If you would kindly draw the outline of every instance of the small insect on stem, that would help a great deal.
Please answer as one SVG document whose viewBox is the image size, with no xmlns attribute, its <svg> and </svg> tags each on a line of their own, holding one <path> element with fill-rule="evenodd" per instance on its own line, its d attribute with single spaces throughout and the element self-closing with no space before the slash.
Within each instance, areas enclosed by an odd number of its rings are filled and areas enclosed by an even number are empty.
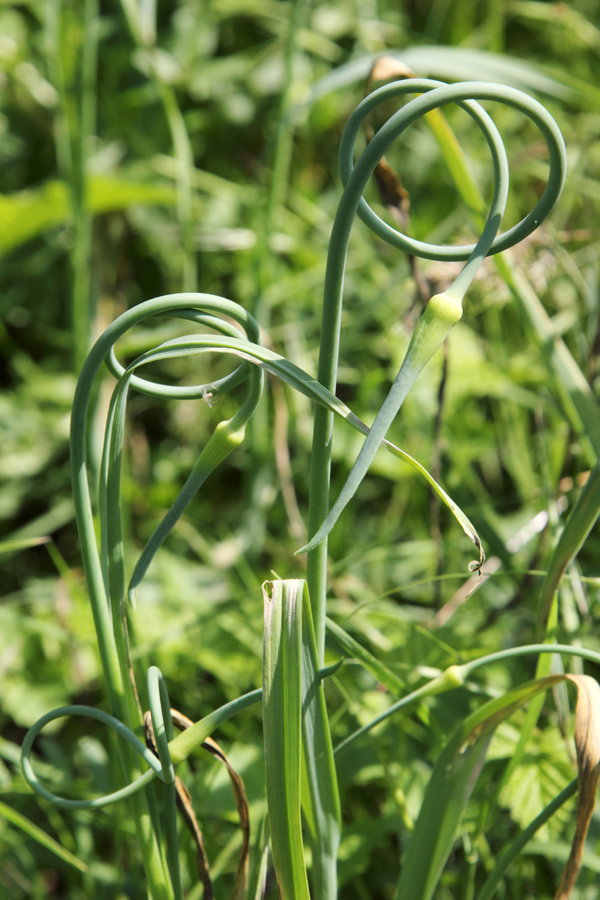
<svg viewBox="0 0 600 900">
<path fill-rule="evenodd" d="M 201 397 L 202 400 L 205 401 L 209 408 L 212 408 L 216 406 L 220 403 L 222 399 L 222 395 L 214 385 L 208 385 L 205 389 Z"/>
</svg>

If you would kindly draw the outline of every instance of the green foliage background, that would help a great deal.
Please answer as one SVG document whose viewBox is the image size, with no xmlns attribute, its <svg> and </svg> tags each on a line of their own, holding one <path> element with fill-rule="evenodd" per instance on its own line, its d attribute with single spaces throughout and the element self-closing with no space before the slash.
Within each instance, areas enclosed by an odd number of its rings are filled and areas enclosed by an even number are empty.
<svg viewBox="0 0 600 900">
<path fill-rule="evenodd" d="M 346 119 L 363 95 L 372 58 L 408 49 L 407 63 L 422 76 L 486 79 L 492 60 L 458 51 L 478 50 L 501 54 L 505 77 L 535 92 L 525 61 L 556 81 L 538 94 L 563 129 L 571 163 L 564 196 L 550 221 L 514 252 L 517 261 L 598 397 L 599 245 L 600 10 L 596 1 L 560 4 L 518 0 L 397 4 L 380 0 L 306 5 L 274 0 L 211 0 L 158 3 L 156 43 L 135 41 L 118 3 L 34 2 L 0 4 L 0 750 L 0 797 L 90 864 L 86 875 L 67 865 L 0 815 L 0 890 L 5 897 L 142 898 L 145 893 L 125 809 L 64 813 L 34 799 L 21 778 L 17 759 L 23 735 L 36 718 L 58 704 L 105 702 L 73 522 L 67 442 L 70 406 L 88 327 L 94 336 L 120 312 L 143 300 L 191 286 L 236 300 L 257 315 L 269 345 L 307 370 L 315 372 L 325 251 L 339 195 L 336 148 Z M 540 575 L 595 457 L 587 435 L 574 430 L 563 406 L 560 385 L 526 316 L 489 262 L 466 298 L 464 318 L 411 393 L 389 437 L 435 472 L 479 530 L 492 563 L 482 587 L 465 602 L 461 592 L 471 551 L 461 531 L 413 474 L 382 454 L 331 537 L 330 614 L 405 681 L 495 649 L 535 639 Z M 312 419 L 308 402 L 273 383 L 249 439 L 196 498 L 150 569 L 132 622 L 140 671 L 150 663 L 161 666 L 174 704 L 193 720 L 261 683 L 262 581 L 271 575 L 302 577 L 304 562 L 293 551 L 303 543 Z M 461 689 L 390 721 L 343 756 L 339 768 L 344 826 L 340 863 L 341 896 L 350 900 L 392 897 L 405 842 L 416 817 L 431 766 L 458 720 L 486 696 L 534 675 L 531 660 L 491 669 L 478 689 Z M 361 419 L 371 423 L 399 366 L 421 303 L 408 261 L 356 223 L 348 262 L 339 395 Z M 525 758 L 503 789 L 485 835 L 478 834 L 478 810 L 514 750 L 520 718 L 500 730 L 438 895 L 439 900 L 470 900 L 502 845 L 574 777 L 564 697 L 557 697 Z M 212 427 L 235 408 L 235 401 L 158 404 L 140 395 L 132 397 L 124 486 L 132 560 L 176 495 Z M 432 133 L 420 123 L 389 154 L 411 197 L 411 234 L 440 242 L 473 239 L 473 220 L 460 203 Z M 59 721 L 41 739 L 39 770 L 59 793 L 107 792 L 118 782 L 111 739 L 83 720 Z M 218 897 L 227 897 L 241 839 L 227 779 L 211 762 L 196 763 L 185 774 L 206 839 Z M 560 590 L 560 639 L 600 649 L 597 630 L 599 538 L 594 531 Z M 539 136 L 508 109 L 493 111 L 507 146 L 513 181 L 506 227 L 530 210 L 543 187 L 547 166 Z M 505 898 L 551 898 L 573 825 L 566 809 L 511 871 Z M 335 743 L 394 702 L 359 666 L 345 666 L 326 686 Z M 265 812 L 261 722 L 254 710 L 227 724 L 220 737 L 245 780 L 255 835 Z M 465 115 L 449 109 L 448 115 L 485 197 L 492 183 L 484 142 Z M 164 91 L 177 100 L 193 157 L 187 211 L 182 186 L 186 147 L 174 150 L 165 110 Z M 339 490 L 360 447 L 360 437 L 336 424 L 333 497 Z M 161 377 L 198 382 L 220 377 L 229 363 L 217 359 L 165 369 Z M 574 898 L 597 898 L 599 823 L 595 817 L 590 834 L 590 857 Z M 445 288 L 456 272 L 452 264 L 418 264 L 433 291 Z M 122 358 L 148 346 L 150 335 L 142 333 L 123 342 Z M 95 402 L 100 417 L 109 397 L 108 375 Z M 97 64 L 83 77 L 97 41 Z"/>
</svg>

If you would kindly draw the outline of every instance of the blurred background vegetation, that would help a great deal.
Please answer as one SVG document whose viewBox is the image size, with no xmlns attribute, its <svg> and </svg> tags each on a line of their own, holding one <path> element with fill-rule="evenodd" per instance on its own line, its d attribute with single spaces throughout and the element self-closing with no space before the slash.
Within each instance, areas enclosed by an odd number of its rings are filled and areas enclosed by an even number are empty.
<svg viewBox="0 0 600 900">
<path fill-rule="evenodd" d="M 267 344 L 313 374 L 316 365 L 326 247 L 340 192 L 336 152 L 345 120 L 362 97 L 375 57 L 393 53 L 420 76 L 504 81 L 523 87 L 547 105 L 563 130 L 571 163 L 566 188 L 554 216 L 512 255 L 597 397 L 599 388 L 600 10 L 597 0 L 561 4 L 534 0 L 292 3 L 287 0 L 162 0 L 157 4 L 122 0 L 3 0 L 0 13 L 0 798 L 90 864 L 82 875 L 0 814 L 0 891 L 5 898 L 143 898 L 145 891 L 125 808 L 66 813 L 34 798 L 19 775 L 19 748 L 27 727 L 56 704 L 105 702 L 70 500 L 68 426 L 76 375 L 92 339 L 123 310 L 153 296 L 191 288 L 232 298 L 257 315 Z M 464 319 L 412 391 L 389 437 L 433 471 L 477 526 L 489 557 L 483 586 L 465 601 L 470 548 L 459 528 L 412 473 L 382 455 L 331 537 L 330 613 L 411 685 L 424 674 L 490 650 L 535 639 L 540 574 L 595 458 L 588 434 L 577 428 L 539 328 L 489 261 L 466 299 Z M 272 573 L 301 578 L 305 561 L 293 555 L 304 539 L 312 420 L 309 403 L 272 383 L 249 439 L 196 498 L 150 569 L 132 623 L 140 672 L 149 662 L 161 666 L 174 704 L 193 720 L 260 683 L 262 627 L 261 582 Z M 459 719 L 479 701 L 467 688 L 390 720 L 340 762 L 344 832 L 340 861 L 341 897 L 352 900 L 392 898 L 402 853 L 432 764 Z M 418 263 L 420 291 L 409 260 L 355 224 L 348 263 L 339 394 L 358 416 L 371 423 L 395 375 L 425 293 L 446 287 L 457 270 L 450 264 Z M 519 717 L 500 730 L 437 898 L 470 900 L 502 845 L 574 777 L 571 745 L 563 736 L 569 714 L 549 708 L 528 752 L 500 793 L 500 802 L 481 835 L 477 804 L 493 789 L 518 741 Z M 163 404 L 132 396 L 124 487 L 131 562 L 176 495 L 208 434 L 235 406 L 236 398 Z M 441 243 L 473 240 L 473 215 L 461 203 L 431 131 L 421 122 L 399 141 L 388 158 L 409 193 L 411 234 Z M 84 720 L 59 720 L 39 740 L 40 771 L 58 793 L 107 792 L 117 783 L 109 737 Z M 241 837 L 227 778 L 210 762 L 196 763 L 186 776 L 205 835 L 218 898 L 229 897 Z M 528 212 L 543 188 L 547 167 L 542 138 L 514 112 L 492 110 L 507 146 L 513 182 L 506 227 Z M 600 649 L 597 629 L 599 536 L 594 531 L 561 589 L 560 638 Z M 571 837 L 572 811 L 567 808 L 511 870 L 504 898 L 550 898 Z M 326 684 L 335 744 L 394 700 L 357 666 L 347 666 Z M 227 724 L 220 737 L 246 783 L 255 835 L 265 813 L 260 715 L 252 711 Z M 447 112 L 484 196 L 490 198 L 491 174 L 485 143 L 464 112 Z M 335 431 L 333 493 L 338 494 L 361 441 L 340 424 Z M 574 897 L 598 900 L 600 823 L 596 814 L 590 833 L 590 856 Z M 162 370 L 159 377 L 196 382 L 218 378 L 230 364 L 218 359 Z M 482 696 L 533 676 L 531 660 L 487 672 Z M 169 324 L 124 339 L 123 358 L 176 331 Z M 110 392 L 109 375 L 98 389 L 95 414 L 101 420 Z M 368 199 L 383 210 L 375 184 Z"/>
</svg>

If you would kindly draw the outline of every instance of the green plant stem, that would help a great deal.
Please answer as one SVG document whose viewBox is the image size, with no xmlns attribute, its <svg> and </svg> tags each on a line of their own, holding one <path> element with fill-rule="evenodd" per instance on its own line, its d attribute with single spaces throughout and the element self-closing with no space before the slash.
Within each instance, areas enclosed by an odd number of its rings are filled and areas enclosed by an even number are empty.
<svg viewBox="0 0 600 900">
<path fill-rule="evenodd" d="M 128 311 L 109 327 L 92 349 L 83 367 L 74 398 L 71 428 L 71 460 L 73 476 L 73 493 L 83 561 L 97 635 L 100 656 L 113 715 L 134 728 L 141 727 L 141 716 L 135 691 L 129 679 L 129 656 L 122 615 L 122 589 L 118 579 L 116 586 L 117 592 L 109 603 L 105 581 L 106 568 L 102 566 L 98 551 L 87 473 L 86 427 L 94 379 L 105 358 L 110 354 L 113 343 L 131 327 L 150 315 L 168 314 L 178 309 L 223 310 L 245 321 L 251 320 L 237 305 L 225 300 L 215 303 L 215 298 L 204 295 L 184 295 L 161 298 Z M 133 811 L 150 891 L 154 900 L 170 900 L 173 894 L 170 880 L 165 868 L 165 861 L 157 841 L 160 826 L 154 796 L 149 794 L 145 802 L 141 794 L 137 793 L 132 797 Z M 139 774 L 139 767 L 126 750 L 122 755 L 126 781 L 134 781 Z M 113 520 L 114 546 L 119 544 L 119 525 Z"/>
<path fill-rule="evenodd" d="M 553 644 L 537 644 L 511 648 L 488 655 L 461 665 L 453 665 L 429 682 L 402 698 L 368 723 L 353 733 L 336 747 L 334 751 L 336 755 L 344 750 L 360 737 L 404 707 L 420 699 L 431 696 L 459 687 L 477 669 L 483 666 L 515 657 L 543 654 L 565 654 L 588 660 L 600 665 L 600 653 L 580 647 L 551 643 Z M 537 672 L 535 677 L 540 677 Z"/>
<path fill-rule="evenodd" d="M 326 269 L 318 379 L 330 392 L 335 393 L 340 337 L 344 271 L 351 227 L 357 213 L 378 236 L 398 247 L 425 258 L 468 260 L 457 280 L 457 300 L 461 298 L 486 254 L 502 250 L 529 234 L 552 209 L 562 189 L 566 170 L 564 143 L 554 120 L 539 104 L 519 91 L 476 82 L 440 87 L 439 82 L 411 79 L 381 88 L 366 98 L 351 117 L 342 139 L 340 162 L 345 187 L 333 226 Z M 378 162 L 398 135 L 420 117 L 450 102 L 459 102 L 482 128 L 492 152 L 495 168 L 495 192 L 491 211 L 479 242 L 467 247 L 439 247 L 412 240 L 389 226 L 373 213 L 362 198 L 362 193 Z M 325 628 L 327 534 L 364 476 L 386 431 L 406 395 L 410 371 L 417 375 L 416 366 L 425 364 L 426 360 L 409 360 L 406 370 L 400 372 L 391 397 L 376 419 L 376 423 L 346 484 L 344 495 L 329 515 L 329 493 L 333 420 L 330 413 L 317 409 L 315 413 L 310 483 L 309 532 L 307 575 L 314 617 L 319 661 L 323 660 Z M 473 99 L 497 100 L 519 109 L 532 119 L 540 129 L 547 143 L 552 162 L 547 188 L 535 208 L 519 223 L 500 236 L 496 237 L 508 187 L 505 150 L 493 124 Z M 398 94 L 426 91 L 390 118 L 368 145 L 354 167 L 352 161 L 352 150 L 356 136 L 364 119 L 377 104 Z"/>
<path fill-rule="evenodd" d="M 574 779 L 520 834 L 516 840 L 508 847 L 503 850 L 494 867 L 478 894 L 478 900 L 491 900 L 499 886 L 507 871 L 534 835 L 554 814 L 561 807 L 572 797 L 577 793 L 578 785 L 578 779 Z"/>
</svg>

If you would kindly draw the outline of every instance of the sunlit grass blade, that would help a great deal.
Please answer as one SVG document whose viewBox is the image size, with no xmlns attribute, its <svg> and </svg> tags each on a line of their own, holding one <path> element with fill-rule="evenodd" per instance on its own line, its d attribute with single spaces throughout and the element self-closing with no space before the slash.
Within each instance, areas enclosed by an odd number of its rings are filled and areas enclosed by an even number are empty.
<svg viewBox="0 0 600 900">
<path fill-rule="evenodd" d="M 300 580 L 273 581 L 263 587 L 265 618 L 263 673 L 263 719 L 267 800 L 269 815 L 273 861 L 282 900 L 310 900 L 301 829 L 301 725 L 302 703 L 301 677 L 302 655 L 302 610 L 305 582 Z"/>
<path fill-rule="evenodd" d="M 4 554 L 13 553 L 50 542 L 51 538 L 47 536 L 18 539 L 8 539 L 0 542 L 0 555 Z"/>
<path fill-rule="evenodd" d="M 309 826 L 312 854 L 311 881 L 314 900 L 337 900 L 337 859 L 341 828 L 341 810 L 333 752 L 322 681 L 318 668 L 315 636 L 307 587 L 305 581 L 302 611 L 302 689 L 303 809 Z"/>
</svg>

